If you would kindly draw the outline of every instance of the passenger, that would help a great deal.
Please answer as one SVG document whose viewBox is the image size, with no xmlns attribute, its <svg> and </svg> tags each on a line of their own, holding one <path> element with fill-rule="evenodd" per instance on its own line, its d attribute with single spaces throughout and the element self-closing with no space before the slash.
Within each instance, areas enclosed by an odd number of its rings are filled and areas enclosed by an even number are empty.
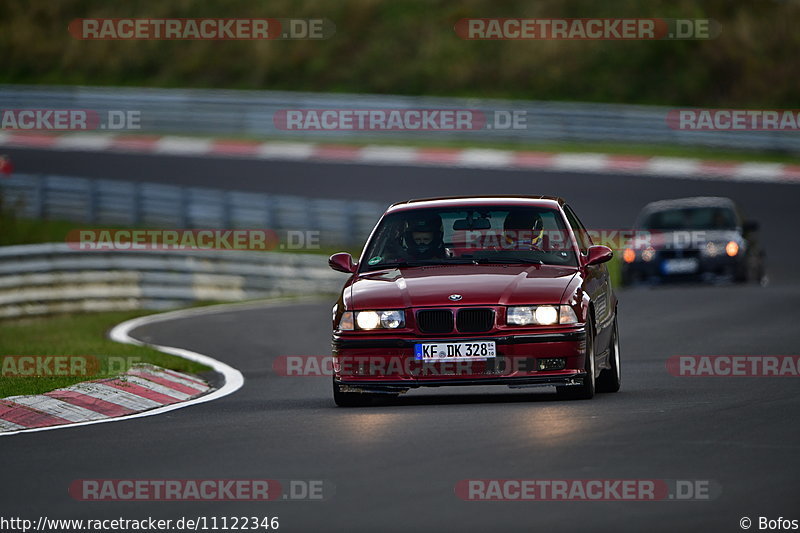
<svg viewBox="0 0 800 533">
<path fill-rule="evenodd" d="M 534 211 L 515 211 L 508 214 L 504 222 L 502 248 L 514 250 L 543 250 L 544 232 L 543 221 L 540 215 Z"/>
</svg>

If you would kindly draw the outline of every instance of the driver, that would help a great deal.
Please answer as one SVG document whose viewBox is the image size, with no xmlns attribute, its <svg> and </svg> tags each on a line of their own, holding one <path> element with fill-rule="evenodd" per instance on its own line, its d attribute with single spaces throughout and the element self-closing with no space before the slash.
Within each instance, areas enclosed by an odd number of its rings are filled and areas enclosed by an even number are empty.
<svg viewBox="0 0 800 533">
<path fill-rule="evenodd" d="M 435 214 L 422 217 L 411 219 L 407 221 L 406 230 L 404 233 L 403 244 L 410 258 L 415 259 L 437 259 L 446 257 L 443 241 L 443 236 L 442 221 L 440 216 Z"/>
<path fill-rule="evenodd" d="M 541 217 L 536 211 L 513 211 L 507 215 L 504 221 L 502 247 L 506 249 L 521 250 L 538 250 L 543 251 L 543 239 L 544 235 L 543 222 Z"/>
</svg>

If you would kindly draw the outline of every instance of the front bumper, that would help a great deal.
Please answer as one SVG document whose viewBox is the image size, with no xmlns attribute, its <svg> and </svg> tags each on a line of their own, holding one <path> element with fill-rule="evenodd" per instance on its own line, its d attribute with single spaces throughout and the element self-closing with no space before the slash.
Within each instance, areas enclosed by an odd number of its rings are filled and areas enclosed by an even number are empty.
<svg viewBox="0 0 800 533">
<path fill-rule="evenodd" d="M 362 392 L 385 393 L 403 392 L 411 388 L 450 386 L 472 386 L 505 385 L 512 388 L 520 388 L 546 386 L 580 386 L 586 376 L 586 372 L 577 372 L 561 376 L 543 376 L 469 379 L 429 380 L 416 382 L 383 380 L 348 380 L 336 379 L 342 392 Z"/>
<path fill-rule="evenodd" d="M 345 393 L 349 388 L 360 391 L 389 392 L 425 386 L 436 387 L 454 385 L 505 385 L 516 387 L 555 385 L 580 385 L 585 375 L 586 334 L 582 327 L 568 330 L 488 336 L 430 337 L 392 337 L 355 335 L 351 336 L 334 336 L 332 343 L 334 378 Z M 430 342 L 471 342 L 494 341 L 496 346 L 496 356 L 485 360 L 424 362 L 414 359 L 414 344 Z M 541 359 L 563 359 L 563 368 L 555 370 L 541 370 L 538 364 Z"/>
<path fill-rule="evenodd" d="M 633 263 L 623 263 L 622 268 L 622 274 L 627 282 L 656 281 L 675 281 L 702 280 L 708 278 L 733 277 L 741 270 L 744 259 L 741 254 L 733 257 L 725 255 L 709 257 L 699 255 L 690 257 L 698 262 L 696 269 L 690 272 L 671 273 L 665 267 L 665 261 L 677 258 L 664 258 L 658 255 L 652 261 L 646 262 L 638 258 Z"/>
</svg>

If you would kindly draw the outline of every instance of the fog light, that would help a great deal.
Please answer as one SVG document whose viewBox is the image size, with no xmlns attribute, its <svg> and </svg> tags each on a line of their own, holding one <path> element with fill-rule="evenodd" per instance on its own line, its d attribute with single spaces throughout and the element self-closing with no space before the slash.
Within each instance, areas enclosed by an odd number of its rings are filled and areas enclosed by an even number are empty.
<svg viewBox="0 0 800 533">
<path fill-rule="evenodd" d="M 561 370 L 565 369 L 566 365 L 566 358 L 544 358 L 542 359 L 538 359 L 538 368 L 540 371 L 557 370 Z"/>
</svg>

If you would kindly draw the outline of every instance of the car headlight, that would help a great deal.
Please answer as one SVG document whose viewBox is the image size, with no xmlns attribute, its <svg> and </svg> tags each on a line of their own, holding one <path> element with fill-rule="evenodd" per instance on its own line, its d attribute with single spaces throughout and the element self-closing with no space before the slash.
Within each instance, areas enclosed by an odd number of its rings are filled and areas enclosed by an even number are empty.
<svg viewBox="0 0 800 533">
<path fill-rule="evenodd" d="M 653 247 L 649 247 L 642 251 L 642 252 L 641 256 L 643 261 L 648 262 L 652 261 L 654 258 L 656 253 L 654 248 Z"/>
<path fill-rule="evenodd" d="M 383 311 L 379 312 L 381 327 L 388 329 L 394 329 L 402 327 L 405 323 L 404 316 L 404 312 L 399 310 L 391 310 L 389 311 Z"/>
<path fill-rule="evenodd" d="M 387 329 L 395 329 L 405 327 L 405 318 L 403 310 L 386 310 L 382 311 L 361 311 L 355 312 L 355 322 L 360 330 L 369 330 L 382 328 Z"/>
<path fill-rule="evenodd" d="M 540 305 L 538 306 L 520 306 L 508 307 L 506 315 L 506 321 L 507 325 L 544 325 L 567 324 L 577 323 L 577 317 L 573 309 L 568 305 L 562 305 L 558 306 L 550 305 Z"/>
<path fill-rule="evenodd" d="M 701 253 L 707 257 L 715 257 L 723 254 L 723 253 L 730 257 L 734 257 L 740 253 L 740 245 L 735 241 L 732 240 L 728 242 L 710 242 L 706 243 L 705 247 L 701 248 Z"/>
<path fill-rule="evenodd" d="M 537 324 L 546 325 L 554 324 L 558 322 L 558 309 L 553 306 L 539 306 L 534 309 L 533 318 Z"/>
<path fill-rule="evenodd" d="M 623 253 L 623 259 L 625 263 L 631 263 L 635 261 L 636 255 L 635 251 L 634 250 L 630 248 L 626 248 Z"/>
<path fill-rule="evenodd" d="M 380 317 L 377 312 L 373 311 L 361 311 L 356 313 L 356 322 L 359 328 L 367 330 L 376 329 L 380 324 Z"/>
<path fill-rule="evenodd" d="M 721 246 L 714 242 L 707 242 L 705 246 L 701 251 L 704 255 L 710 257 L 714 257 L 718 255 L 721 251 Z"/>
</svg>

